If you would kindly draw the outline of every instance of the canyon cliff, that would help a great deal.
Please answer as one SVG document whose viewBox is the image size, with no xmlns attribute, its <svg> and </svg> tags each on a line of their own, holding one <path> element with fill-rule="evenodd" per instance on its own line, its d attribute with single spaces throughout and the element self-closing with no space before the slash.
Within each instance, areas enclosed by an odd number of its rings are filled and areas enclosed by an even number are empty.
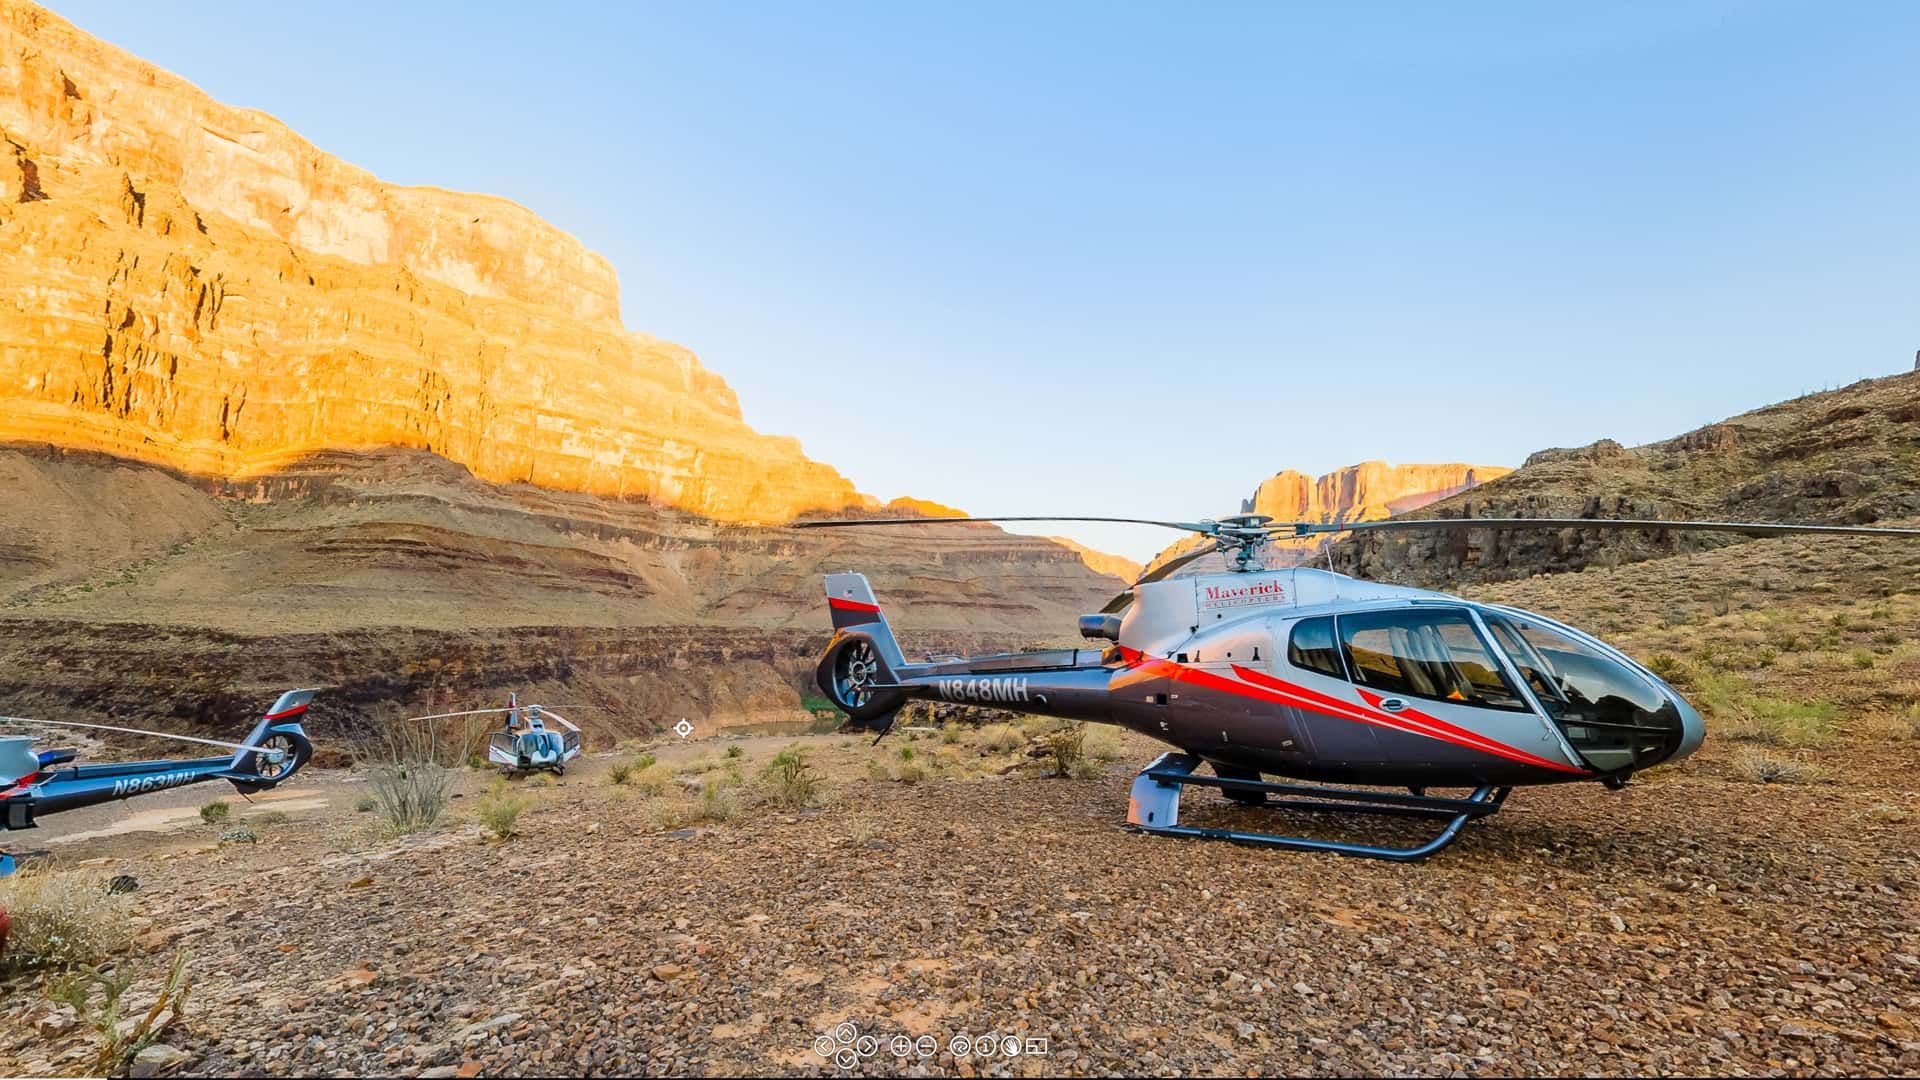
<svg viewBox="0 0 1920 1080">
<path fill-rule="evenodd" d="M 70 719 L 164 720 L 213 734 L 245 729 L 249 712 L 292 684 L 326 687 L 311 715 L 323 741 L 448 703 L 495 704 L 511 690 L 597 704 L 592 738 L 659 732 L 685 716 L 704 728 L 773 721 L 807 723 L 812 666 L 830 630 L 819 576 L 848 568 L 868 572 L 909 648 L 974 649 L 1072 639 L 1073 616 L 1097 608 L 1118 586 L 1075 549 L 981 525 L 804 531 L 778 527 L 800 514 L 877 513 L 948 517 L 960 511 L 914 498 L 882 506 L 789 440 L 748 427 L 731 388 L 686 349 L 624 328 L 612 266 L 523 207 L 487 196 L 391 185 L 314 147 L 271 116 L 218 103 L 194 87 L 22 0 L 0 0 L 0 493 L 0 711 Z"/>
<path fill-rule="evenodd" d="M 388 184 L 317 149 L 271 116 L 218 103 L 193 86 L 21 0 L 0 0 L 0 439 L 94 449 L 202 476 L 262 475 L 321 451 L 399 446 L 435 452 L 490 480 L 646 500 L 726 521 L 783 521 L 801 512 L 871 506 L 834 468 L 805 458 L 796 440 L 762 435 L 745 424 L 732 390 L 686 349 L 622 327 L 616 274 L 606 261 L 524 208 L 499 198 Z"/>
</svg>

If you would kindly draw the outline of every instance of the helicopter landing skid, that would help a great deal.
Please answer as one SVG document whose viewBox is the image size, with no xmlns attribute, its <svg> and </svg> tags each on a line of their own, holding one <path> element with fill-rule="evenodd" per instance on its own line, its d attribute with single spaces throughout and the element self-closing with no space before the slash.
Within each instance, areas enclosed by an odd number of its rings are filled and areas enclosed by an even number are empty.
<svg viewBox="0 0 1920 1080">
<path fill-rule="evenodd" d="M 1203 760 L 1197 756 L 1168 752 L 1147 766 L 1136 778 L 1129 800 L 1128 825 L 1150 834 L 1217 839 L 1404 862 L 1420 860 L 1452 844 L 1468 820 L 1489 815 L 1499 810 L 1511 789 L 1482 785 L 1465 799 L 1264 782 L 1193 775 Z M 1229 789 L 1238 794 L 1260 794 L 1262 801 L 1247 804 L 1266 808 L 1433 819 L 1447 822 L 1437 837 L 1414 847 L 1386 847 L 1293 836 L 1179 825 L 1178 818 L 1180 793 L 1187 784 Z M 1273 799 L 1269 795 L 1297 797 Z"/>
</svg>

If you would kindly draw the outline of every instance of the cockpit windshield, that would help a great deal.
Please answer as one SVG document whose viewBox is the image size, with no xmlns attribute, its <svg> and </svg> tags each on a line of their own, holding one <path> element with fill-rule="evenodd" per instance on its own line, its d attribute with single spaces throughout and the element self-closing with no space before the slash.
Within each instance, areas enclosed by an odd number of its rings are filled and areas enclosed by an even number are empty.
<svg viewBox="0 0 1920 1080">
<path fill-rule="evenodd" d="M 1546 624 L 1514 613 L 1483 612 L 1483 620 L 1539 701 L 1574 746 L 1600 771 L 1645 767 L 1667 757 L 1678 746 L 1682 720 L 1672 701 L 1648 679 L 1599 649 Z"/>
</svg>

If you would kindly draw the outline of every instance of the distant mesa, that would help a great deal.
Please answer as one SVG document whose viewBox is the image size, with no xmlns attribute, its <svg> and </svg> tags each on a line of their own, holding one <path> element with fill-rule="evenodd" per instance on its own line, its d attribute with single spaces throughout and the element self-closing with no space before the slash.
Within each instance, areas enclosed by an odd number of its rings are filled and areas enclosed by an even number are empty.
<svg viewBox="0 0 1920 1080">
<path fill-rule="evenodd" d="M 1242 502 L 1241 512 L 1262 514 L 1284 522 L 1302 521 L 1324 524 L 1344 524 L 1382 519 L 1416 510 L 1513 472 L 1507 467 L 1455 463 L 1394 465 L 1377 459 L 1342 468 L 1316 478 L 1294 470 L 1285 470 L 1260 483 L 1252 497 Z M 1313 556 L 1327 543 L 1323 537 L 1294 541 L 1276 541 L 1268 557 L 1269 565 L 1296 564 Z M 1196 538 L 1179 542 L 1158 554 L 1149 566 L 1156 566 L 1205 542 Z M 1192 565 L 1196 573 L 1221 568 L 1204 559 Z"/>
</svg>

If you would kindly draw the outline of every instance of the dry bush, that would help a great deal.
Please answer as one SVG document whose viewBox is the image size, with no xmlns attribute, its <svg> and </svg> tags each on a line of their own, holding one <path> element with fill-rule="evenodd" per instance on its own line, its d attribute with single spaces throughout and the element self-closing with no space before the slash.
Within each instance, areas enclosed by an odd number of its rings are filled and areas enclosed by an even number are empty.
<svg viewBox="0 0 1920 1080">
<path fill-rule="evenodd" d="M 984 748 L 993 753 L 1011 753 L 1019 750 L 1025 744 L 1025 738 L 1020 730 L 1009 724 L 998 724 L 985 730 L 982 742 Z"/>
<path fill-rule="evenodd" d="M 132 939 L 126 899 L 108 894 L 108 879 L 95 873 L 31 868 L 0 880 L 0 909 L 8 912 L 12 923 L 4 953 L 0 953 L 0 971 L 17 971 L 42 968 L 66 968 L 99 962 L 126 948 Z"/>
<path fill-rule="evenodd" d="M 1076 722 L 1047 733 L 1044 740 L 1054 765 L 1054 776 L 1065 778 L 1075 775 L 1075 768 L 1085 761 L 1085 725 Z"/>
<path fill-rule="evenodd" d="M 370 789 L 388 829 L 398 836 L 430 829 L 445 812 L 456 780 L 455 769 L 464 756 L 465 746 L 443 741 L 434 723 L 401 721 L 381 727 L 381 738 L 362 752 L 360 764 L 367 769 Z"/>
<path fill-rule="evenodd" d="M 1119 728 L 1105 724 L 1094 724 L 1087 727 L 1084 745 L 1085 756 L 1091 761 L 1102 762 L 1121 760 L 1125 755 Z"/>
<path fill-rule="evenodd" d="M 1906 809 L 1895 804 L 1887 803 L 1873 805 L 1865 814 L 1872 820 L 1880 822 L 1897 824 L 1909 821 L 1913 815 Z"/>
<path fill-rule="evenodd" d="M 203 805 L 198 809 L 199 816 L 204 823 L 215 824 L 226 821 L 231 813 L 231 808 L 226 802 L 217 800 Z"/>
<path fill-rule="evenodd" d="M 1733 766 L 1737 775 L 1746 780 L 1756 783 L 1805 784 L 1815 783 L 1824 778 L 1824 771 L 1812 763 L 1777 755 L 1755 748 L 1745 748 L 1734 757 Z"/>
</svg>

